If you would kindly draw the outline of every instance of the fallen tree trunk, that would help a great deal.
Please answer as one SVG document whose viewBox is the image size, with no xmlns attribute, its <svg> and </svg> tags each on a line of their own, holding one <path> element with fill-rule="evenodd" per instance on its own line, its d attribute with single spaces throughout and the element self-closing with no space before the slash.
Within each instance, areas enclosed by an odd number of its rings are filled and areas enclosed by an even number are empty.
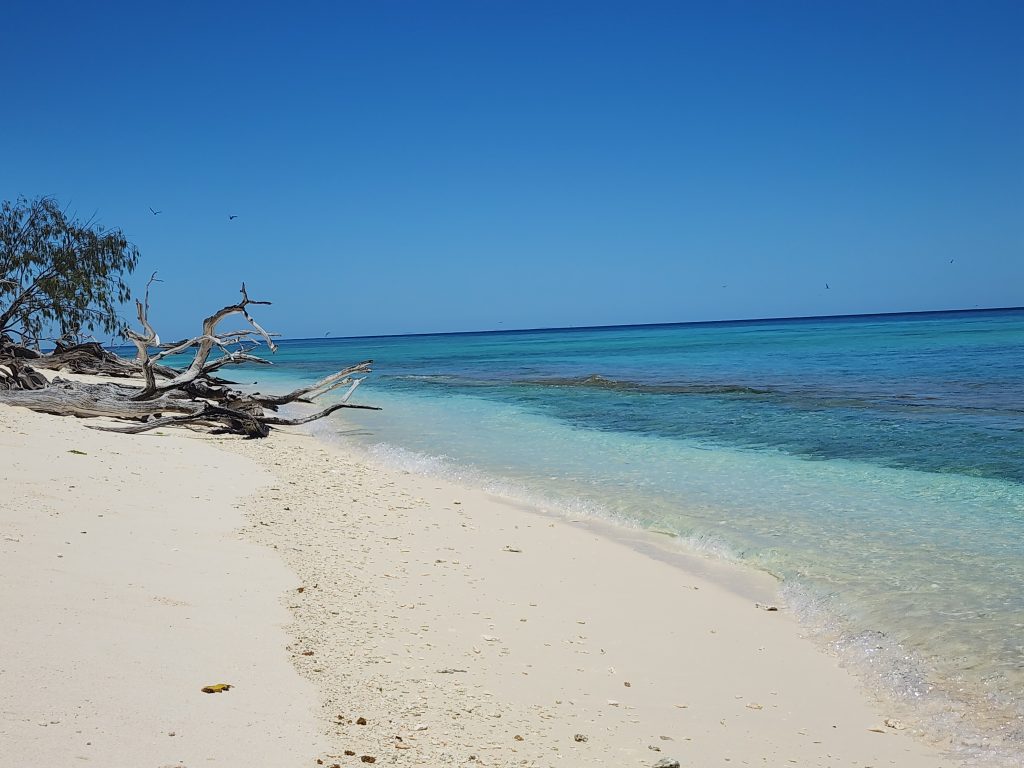
<svg viewBox="0 0 1024 768">
<path fill-rule="evenodd" d="M 28 359 L 39 359 L 43 354 L 36 350 L 16 344 L 11 337 L 6 334 L 0 334 L 0 358 L 5 359 L 9 358 Z"/>
<path fill-rule="evenodd" d="M 129 426 L 113 426 L 97 425 L 92 428 L 108 431 L 136 434 L 167 426 L 188 425 L 205 426 L 249 437 L 266 437 L 273 426 L 301 425 L 324 417 L 344 408 L 380 410 L 376 407 L 339 402 L 312 414 L 290 418 L 266 415 L 259 398 L 234 390 L 217 391 L 219 403 L 175 390 L 147 400 L 138 399 L 139 388 L 110 382 L 90 383 L 57 378 L 49 383 L 37 373 L 45 385 L 34 389 L 0 389 L 0 403 L 28 408 L 38 412 L 83 418 L 101 417 L 139 422 Z M 277 405 L 300 401 L 299 397 L 269 397 Z M 360 371 L 369 372 L 369 363 L 360 364 Z M 214 393 L 212 389 L 201 390 L 208 395 Z"/>
<path fill-rule="evenodd" d="M 59 340 L 54 350 L 45 354 L 25 346 L 17 344 L 6 334 L 0 337 L 0 365 L 9 365 L 12 360 L 31 360 L 34 367 L 41 369 L 70 373 L 105 376 L 119 378 L 137 378 L 143 375 L 143 367 L 139 362 L 123 358 L 96 342 L 66 343 L 65 339 Z M 167 366 L 155 365 L 154 374 L 163 378 L 171 378 L 180 372 Z"/>
<path fill-rule="evenodd" d="M 166 412 L 193 413 L 201 409 L 201 404 L 187 399 L 166 396 L 157 400 L 139 402 L 131 399 L 137 388 L 111 383 L 85 383 L 56 378 L 44 388 L 32 390 L 14 390 L 0 393 L 0 403 L 25 407 L 40 412 L 84 418 L 93 417 L 106 417 L 118 419 L 144 419 L 152 415 Z"/>
<path fill-rule="evenodd" d="M 126 425 L 88 425 L 106 431 L 135 434 L 170 426 L 202 427 L 252 437 L 266 437 L 273 427 L 300 425 L 325 417 L 343 408 L 380 410 L 372 406 L 353 405 L 346 402 L 363 379 L 355 376 L 372 372 L 371 360 L 347 367 L 316 382 L 283 395 L 250 394 L 228 386 L 228 382 L 210 375 L 226 365 L 271 363 L 253 355 L 253 335 L 262 338 L 273 352 L 277 348 L 271 337 L 247 312 L 248 305 L 270 303 L 251 301 L 242 285 L 242 302 L 225 307 L 204 320 L 202 334 L 169 347 L 160 344 L 158 335 L 148 322 L 148 284 L 145 303 L 136 302 L 143 333 L 126 330 L 125 335 L 135 344 L 138 353 L 135 360 L 126 360 L 94 343 L 73 345 L 33 360 L 33 365 L 60 370 L 62 365 L 71 366 L 75 371 L 121 378 L 135 378 L 141 387 L 111 382 L 89 383 L 58 378 L 50 382 L 13 355 L 0 355 L 0 403 L 24 407 L 46 413 L 84 418 L 100 417 L 133 423 Z M 349 388 L 339 401 L 311 414 L 289 418 L 265 414 L 289 403 L 305 403 L 344 386 Z M 252 329 L 217 335 L 217 324 L 226 317 L 241 313 Z M 183 370 L 167 368 L 158 362 L 166 356 L 196 349 L 192 363 Z M 219 350 L 222 356 L 210 361 L 212 351 Z M 161 350 L 151 356 L 150 349 Z"/>
<path fill-rule="evenodd" d="M 116 426 L 88 425 L 97 430 L 133 434 L 138 434 L 163 427 L 189 424 L 219 427 L 220 431 L 243 434 L 249 437 L 267 437 L 271 426 L 292 426 L 305 424 L 324 417 L 342 408 L 350 408 L 370 410 L 381 410 L 372 406 L 352 405 L 344 403 L 337 403 L 321 411 L 307 416 L 290 419 L 275 417 L 259 416 L 239 410 L 211 404 L 207 404 L 195 412 L 180 416 L 162 417 L 131 426 Z"/>
<path fill-rule="evenodd" d="M 52 352 L 33 360 L 36 367 L 67 373 L 71 373 L 122 378 L 137 378 L 143 375 L 143 368 L 138 362 L 123 358 L 104 348 L 98 342 L 88 342 L 66 347 L 59 347 Z M 163 378 L 170 378 L 177 374 L 176 370 L 163 366 L 154 366 L 154 373 Z"/>
<path fill-rule="evenodd" d="M 8 358 L 0 361 L 0 391 L 17 390 L 34 390 L 41 389 L 47 386 L 48 382 L 45 376 L 23 362 L 21 358 Z"/>
</svg>

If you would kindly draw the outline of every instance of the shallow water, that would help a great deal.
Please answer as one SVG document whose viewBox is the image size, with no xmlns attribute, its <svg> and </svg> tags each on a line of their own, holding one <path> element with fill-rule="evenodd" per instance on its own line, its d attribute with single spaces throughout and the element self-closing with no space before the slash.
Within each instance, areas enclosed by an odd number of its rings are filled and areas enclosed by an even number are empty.
<svg viewBox="0 0 1024 768">
<path fill-rule="evenodd" d="M 386 462 L 411 470 L 444 475 L 557 511 L 593 515 L 627 525 L 675 532 L 681 545 L 751 564 L 779 576 L 791 608 L 899 711 L 973 761 L 1020 765 L 1024 742 L 1024 310 L 961 313 L 283 342 L 273 370 L 257 372 L 268 388 L 327 374 L 347 363 L 372 356 L 377 368 L 355 399 L 385 407 L 381 413 L 353 412 L 317 425 L 319 435 L 356 444 Z"/>
</svg>

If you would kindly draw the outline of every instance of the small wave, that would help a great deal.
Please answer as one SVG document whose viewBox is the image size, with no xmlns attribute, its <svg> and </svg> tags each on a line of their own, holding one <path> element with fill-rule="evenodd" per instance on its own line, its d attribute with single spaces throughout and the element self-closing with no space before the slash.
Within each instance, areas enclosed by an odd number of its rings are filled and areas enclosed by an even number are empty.
<svg viewBox="0 0 1024 768">
<path fill-rule="evenodd" d="M 854 672 L 872 697 L 885 706 L 888 713 L 898 715 L 929 741 L 939 745 L 968 766 L 991 768 L 1018 768 L 1024 753 L 1024 710 L 1020 702 L 994 701 L 991 693 L 973 692 L 934 680 L 927 662 L 881 630 L 853 630 L 841 607 L 830 597 L 820 594 L 798 581 L 788 581 L 781 584 L 780 596 L 815 641 L 836 655 L 844 666 Z M 1019 711 L 1015 722 L 1008 722 L 1005 718 L 1006 709 Z"/>
<path fill-rule="evenodd" d="M 390 468 L 412 473 L 441 478 L 471 485 L 480 485 L 482 474 L 461 466 L 446 455 L 431 455 L 410 450 L 388 443 L 377 443 L 364 449 L 367 456 L 378 463 Z"/>
<path fill-rule="evenodd" d="M 703 556 L 730 562 L 742 562 L 744 559 L 741 553 L 737 552 L 733 547 L 723 540 L 704 534 L 680 534 L 677 539 L 681 549 L 689 553 L 696 553 Z"/>
<path fill-rule="evenodd" d="M 389 468 L 443 479 L 481 490 L 494 496 L 566 518 L 581 517 L 609 520 L 630 527 L 638 527 L 635 522 L 615 516 L 594 502 L 578 497 L 556 499 L 546 495 L 535 493 L 523 485 L 492 477 L 476 469 L 459 463 L 447 455 L 433 455 L 422 453 L 384 442 L 375 444 L 365 449 L 366 455 L 372 460 Z"/>
<path fill-rule="evenodd" d="M 733 562 L 743 561 L 743 556 L 723 540 L 703 533 L 690 532 L 664 526 L 654 529 L 630 517 L 617 513 L 595 501 L 579 496 L 566 496 L 558 497 L 536 491 L 523 484 L 492 477 L 478 470 L 459 463 L 446 455 L 428 455 L 385 442 L 374 444 L 364 450 L 368 458 L 386 467 L 416 474 L 439 478 L 481 490 L 493 496 L 565 519 L 587 519 L 610 523 L 631 530 L 644 530 L 669 536 L 673 545 L 688 553 Z"/>
</svg>

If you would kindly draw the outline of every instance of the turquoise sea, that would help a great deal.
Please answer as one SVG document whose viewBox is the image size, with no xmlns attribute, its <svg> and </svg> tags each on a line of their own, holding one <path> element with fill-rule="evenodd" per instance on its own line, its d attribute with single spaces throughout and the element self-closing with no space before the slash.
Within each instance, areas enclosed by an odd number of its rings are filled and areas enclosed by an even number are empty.
<svg viewBox="0 0 1024 768">
<path fill-rule="evenodd" d="M 375 370 L 353 401 L 382 406 L 383 412 L 348 411 L 316 424 L 317 435 L 364 450 L 377 461 L 478 485 L 558 513 L 599 517 L 622 525 L 675 532 L 675 544 L 766 570 L 780 578 L 786 605 L 896 712 L 973 764 L 1024 765 L 1024 309 L 917 314 L 292 341 L 282 342 L 273 368 L 253 371 L 268 389 L 306 382 L 361 359 L 374 358 Z"/>
</svg>

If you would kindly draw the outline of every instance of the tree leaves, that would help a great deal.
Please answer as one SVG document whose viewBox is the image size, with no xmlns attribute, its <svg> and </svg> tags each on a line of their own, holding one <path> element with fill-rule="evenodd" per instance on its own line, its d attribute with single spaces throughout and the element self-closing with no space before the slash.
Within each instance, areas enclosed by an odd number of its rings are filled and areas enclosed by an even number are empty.
<svg viewBox="0 0 1024 768">
<path fill-rule="evenodd" d="M 60 336 L 78 338 L 87 332 L 98 331 L 109 333 L 121 332 L 123 324 L 117 314 L 117 307 L 130 298 L 130 290 L 123 278 L 135 269 L 139 256 L 138 249 L 128 241 L 120 230 L 108 230 L 91 219 L 83 222 L 69 217 L 53 198 L 43 197 L 32 201 L 20 196 L 16 202 L 4 201 L 0 207 L 0 333 L 20 335 L 22 342 L 37 345 L 45 329 L 59 331 Z"/>
</svg>

